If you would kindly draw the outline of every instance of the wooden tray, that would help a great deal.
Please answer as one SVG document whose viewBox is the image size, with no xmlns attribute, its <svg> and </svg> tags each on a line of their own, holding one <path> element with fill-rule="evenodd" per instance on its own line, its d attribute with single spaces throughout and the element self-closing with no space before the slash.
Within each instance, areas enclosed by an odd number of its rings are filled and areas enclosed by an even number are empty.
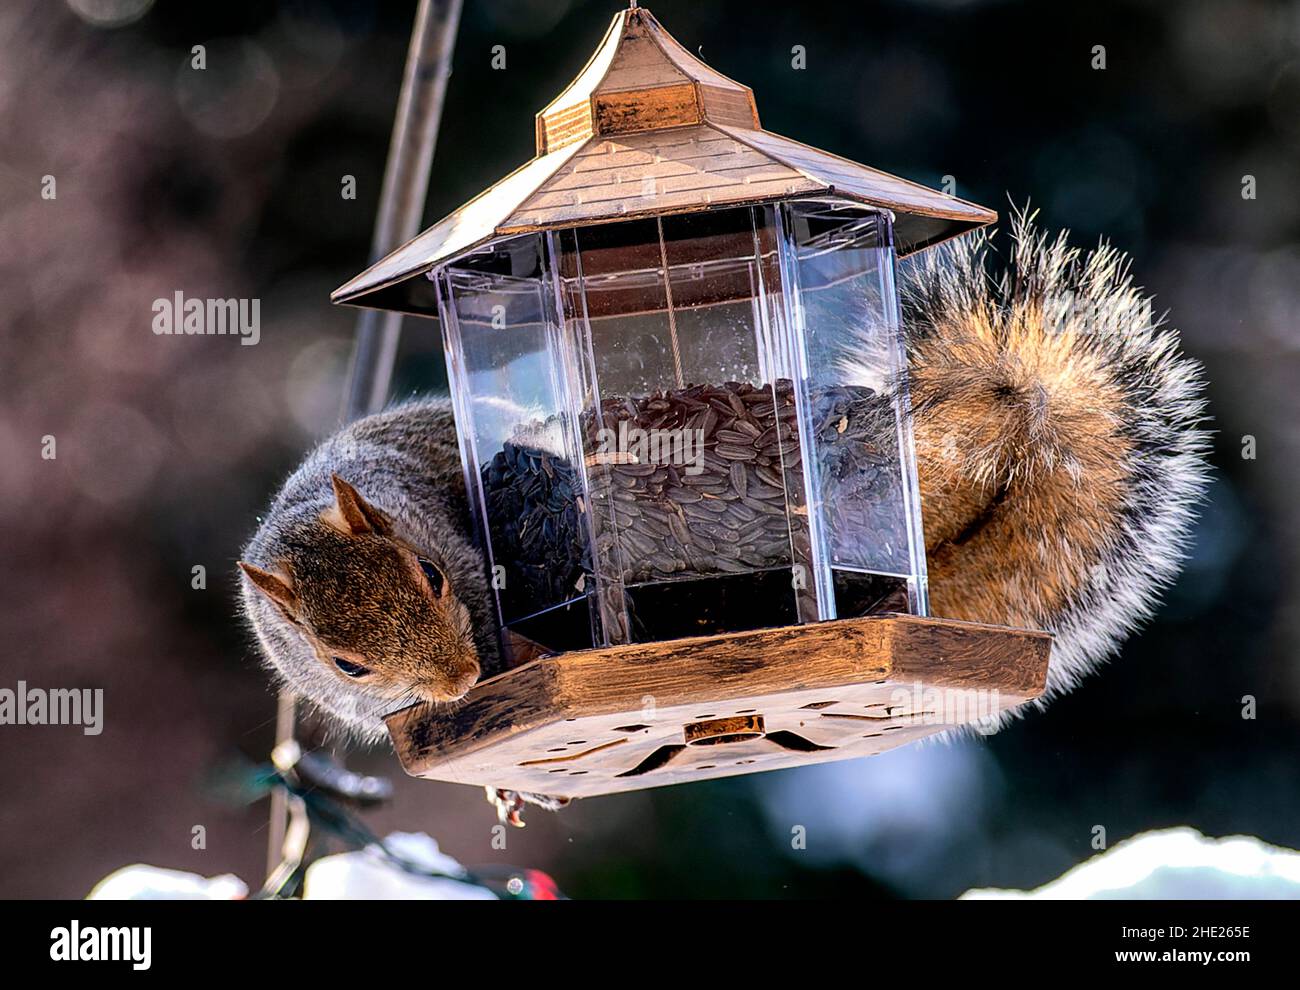
<svg viewBox="0 0 1300 990">
<path fill-rule="evenodd" d="M 908 615 L 884 615 L 796 626 L 572 652 L 535 660 L 478 684 L 455 709 L 414 706 L 388 716 L 387 725 L 404 769 L 413 776 L 570 797 L 582 797 L 870 755 L 1018 706 L 1039 696 L 1044 688 L 1052 638 L 1047 633 Z"/>
</svg>

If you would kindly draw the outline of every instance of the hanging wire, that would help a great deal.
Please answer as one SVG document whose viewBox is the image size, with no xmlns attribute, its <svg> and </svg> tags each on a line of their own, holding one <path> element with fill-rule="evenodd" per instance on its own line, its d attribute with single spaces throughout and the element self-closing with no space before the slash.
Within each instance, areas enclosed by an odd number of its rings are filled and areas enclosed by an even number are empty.
<svg viewBox="0 0 1300 990">
<path fill-rule="evenodd" d="M 503 865 L 446 871 L 431 868 L 399 854 L 345 805 L 298 773 L 298 765 L 305 755 L 295 741 L 276 747 L 271 764 L 254 767 L 251 772 L 254 796 L 268 790 L 283 794 L 289 813 L 283 855 L 254 899 L 282 899 L 298 895 L 304 878 L 303 864 L 311 837 L 316 834 L 330 835 L 348 849 L 369 851 L 389 865 L 409 875 L 423 879 L 444 879 L 484 888 L 505 899 L 526 900 L 565 900 L 554 880 L 543 871 Z"/>
<path fill-rule="evenodd" d="M 670 271 L 667 258 L 664 238 L 662 217 L 656 217 L 659 248 L 663 275 L 671 344 L 676 380 L 678 388 L 684 388 L 685 386 L 671 282 Z"/>
</svg>

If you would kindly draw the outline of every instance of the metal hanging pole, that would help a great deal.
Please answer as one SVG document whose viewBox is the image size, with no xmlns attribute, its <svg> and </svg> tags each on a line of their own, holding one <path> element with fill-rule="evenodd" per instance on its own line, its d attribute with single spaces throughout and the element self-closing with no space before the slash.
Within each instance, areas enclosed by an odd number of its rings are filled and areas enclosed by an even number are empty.
<svg viewBox="0 0 1300 990">
<path fill-rule="evenodd" d="M 462 9 L 462 0 L 421 0 L 410 44 L 405 73 L 394 126 L 371 247 L 371 264 L 415 236 L 420 228 L 428 184 L 430 167 L 437 139 L 457 29 Z M 380 409 L 386 400 L 401 329 L 402 314 L 368 309 L 362 311 L 357 324 L 356 337 L 343 413 L 347 421 Z"/>
<path fill-rule="evenodd" d="M 462 8 L 462 0 L 419 0 L 385 171 L 370 253 L 372 264 L 414 236 L 420 226 Z M 359 315 L 341 415 L 348 422 L 381 408 L 386 401 L 400 337 L 402 314 L 365 309 Z M 282 859 L 288 812 L 284 791 L 278 788 L 272 793 L 268 847 L 268 874 L 274 871 Z M 293 739 L 296 719 L 296 698 L 290 691 L 279 692 L 276 727 L 277 747 Z"/>
</svg>

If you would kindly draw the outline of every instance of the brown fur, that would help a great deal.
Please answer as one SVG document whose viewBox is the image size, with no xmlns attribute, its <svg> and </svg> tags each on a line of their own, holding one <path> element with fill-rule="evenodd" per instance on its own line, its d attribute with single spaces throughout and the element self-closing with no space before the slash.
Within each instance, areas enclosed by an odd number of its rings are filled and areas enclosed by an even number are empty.
<svg viewBox="0 0 1300 990">
<path fill-rule="evenodd" d="M 934 613 L 954 618 L 1034 626 L 1063 607 L 1078 593 L 1084 573 L 1104 560 L 1107 536 L 1118 529 L 1131 444 L 1115 430 L 1122 419 L 1122 394 L 1095 360 L 1071 358 L 1032 311 L 1014 314 L 1010 327 L 951 313 L 952 323 L 915 349 L 912 381 L 918 466 Z"/>
<path fill-rule="evenodd" d="M 1126 634 L 1154 609 L 1158 592 L 1177 572 L 1206 479 L 1203 387 L 1197 365 L 1177 352 L 1177 336 L 1154 315 L 1150 299 L 1133 285 L 1124 256 L 1104 245 L 1086 255 L 1069 246 L 1064 234 L 1049 239 L 1022 213 L 1013 220 L 1012 257 L 1001 273 L 989 270 L 990 240 L 978 235 L 926 254 L 904 279 L 903 314 L 908 343 L 913 424 L 933 614 L 940 616 L 1051 630 L 1057 637 L 1048 682 L 1048 696 L 1068 689 L 1115 650 Z"/>
</svg>

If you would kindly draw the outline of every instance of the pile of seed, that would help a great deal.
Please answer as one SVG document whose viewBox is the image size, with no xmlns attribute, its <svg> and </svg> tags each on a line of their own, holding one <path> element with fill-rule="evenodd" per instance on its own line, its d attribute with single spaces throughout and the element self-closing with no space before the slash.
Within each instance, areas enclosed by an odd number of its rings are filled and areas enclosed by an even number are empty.
<svg viewBox="0 0 1300 990">
<path fill-rule="evenodd" d="M 611 556 L 624 583 L 633 584 L 685 574 L 739 573 L 792 563 L 792 538 L 787 491 L 796 505 L 801 493 L 802 456 L 796 430 L 796 413 L 791 382 L 782 379 L 772 387 L 756 387 L 747 383 L 704 385 L 657 393 L 635 402 L 606 402 L 602 409 L 602 425 L 614 431 L 623 420 L 643 430 L 690 430 L 703 441 L 696 464 L 602 463 L 598 454 L 589 468 L 593 491 L 606 496 L 594 498 L 597 548 L 601 560 Z M 596 423 L 587 424 L 589 441 L 594 444 Z"/>
<path fill-rule="evenodd" d="M 533 604 L 532 611 L 573 598 L 587 587 L 586 518 L 590 519 L 600 573 L 626 584 L 784 567 L 808 559 L 807 509 L 804 504 L 803 453 L 798 435 L 793 385 L 783 378 L 768 387 L 734 382 L 655 392 L 645 397 L 603 401 L 599 415 L 583 418 L 590 500 L 582 499 L 572 466 L 563 459 L 528 446 L 509 444 L 483 469 L 495 561 L 507 567 L 507 592 Z M 818 444 L 818 483 L 835 555 L 837 545 L 854 546 L 865 540 L 898 538 L 886 490 L 895 483 L 893 433 L 881 427 L 882 401 L 870 387 L 842 386 L 816 391 L 811 400 L 812 429 Z M 630 454 L 599 452 L 598 430 L 617 432 L 621 421 L 645 431 L 697 431 L 699 459 L 693 463 L 647 463 Z"/>
<path fill-rule="evenodd" d="M 826 527 L 832 563 L 896 571 L 906 571 L 907 521 L 902 509 L 902 481 L 892 405 L 869 388 L 860 386 L 839 386 L 816 391 L 812 398 L 813 433 L 818 452 L 819 490 L 822 494 L 822 518 Z"/>
<path fill-rule="evenodd" d="M 569 461 L 531 446 L 509 442 L 481 469 L 494 565 L 505 567 L 505 581 L 499 592 L 507 621 L 571 599 L 582 593 L 590 563 L 582 530 L 585 505 L 578 490 L 579 483 Z"/>
</svg>

